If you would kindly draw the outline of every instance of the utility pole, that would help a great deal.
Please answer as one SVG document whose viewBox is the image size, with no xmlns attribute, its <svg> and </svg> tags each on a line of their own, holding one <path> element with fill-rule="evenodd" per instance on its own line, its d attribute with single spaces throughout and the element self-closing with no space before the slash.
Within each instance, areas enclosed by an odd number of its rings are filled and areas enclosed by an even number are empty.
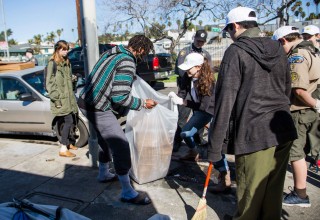
<svg viewBox="0 0 320 220">
<path fill-rule="evenodd" d="M 76 4 L 77 20 L 77 24 L 78 38 L 78 42 L 79 46 L 82 46 L 82 32 L 81 17 L 80 4 L 80 0 L 76 0 Z"/>
<path fill-rule="evenodd" d="M 287 9 L 289 8 L 285 7 L 283 17 L 283 24 L 280 26 L 285 26 L 288 22 L 287 20 L 286 22 L 287 14 Z M 283 1 L 283 5 L 285 5 L 286 7 L 287 3 L 287 0 L 281 0 Z"/>
<path fill-rule="evenodd" d="M 84 58 L 84 68 L 86 79 L 93 68 L 99 57 L 98 41 L 96 19 L 96 15 L 95 0 L 80 0 L 80 12 L 82 32 L 82 42 L 81 42 L 83 50 Z M 98 155 L 98 148 L 99 150 L 97 135 L 91 123 L 89 123 L 89 131 L 90 135 L 89 140 L 89 156 L 93 167 L 97 167 Z"/>
<path fill-rule="evenodd" d="M 4 26 L 4 30 L 5 42 L 7 42 L 7 46 L 6 51 L 7 49 L 7 55 L 8 61 L 10 61 L 9 46 L 7 35 L 6 23 L 5 18 L 4 11 L 3 0 L 1 0 L 1 4 L 3 19 Z"/>
</svg>

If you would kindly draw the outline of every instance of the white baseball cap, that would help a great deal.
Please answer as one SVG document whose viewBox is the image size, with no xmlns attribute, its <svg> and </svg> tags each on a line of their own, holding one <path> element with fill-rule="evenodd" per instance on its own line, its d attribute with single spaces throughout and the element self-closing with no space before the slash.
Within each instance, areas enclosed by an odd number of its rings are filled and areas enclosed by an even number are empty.
<svg viewBox="0 0 320 220">
<path fill-rule="evenodd" d="M 320 33 L 320 31 L 318 27 L 314 25 L 307 25 L 309 26 L 305 26 L 302 31 L 302 34 L 307 33 L 305 34 L 315 35 Z"/>
<path fill-rule="evenodd" d="M 192 67 L 202 65 L 204 63 L 204 59 L 203 55 L 202 55 L 198 53 L 191 53 L 187 55 L 183 63 L 177 67 L 185 71 L 191 69 Z"/>
<path fill-rule="evenodd" d="M 247 7 L 237 7 L 233 9 L 227 14 L 226 20 L 226 24 L 223 30 L 227 27 L 228 24 L 233 23 L 245 21 L 257 21 L 257 19 L 256 15 L 254 16 L 249 16 L 251 12 L 256 12 L 252 9 Z"/>
<path fill-rule="evenodd" d="M 279 28 L 274 32 L 274 33 L 272 37 L 273 40 L 278 40 L 283 37 L 289 34 L 294 33 L 299 33 L 299 29 L 293 26 L 283 26 Z"/>
</svg>

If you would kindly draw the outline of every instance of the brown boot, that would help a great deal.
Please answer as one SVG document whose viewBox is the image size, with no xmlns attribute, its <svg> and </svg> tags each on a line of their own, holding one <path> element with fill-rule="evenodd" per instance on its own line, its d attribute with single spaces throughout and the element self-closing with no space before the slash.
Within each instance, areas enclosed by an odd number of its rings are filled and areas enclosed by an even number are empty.
<svg viewBox="0 0 320 220">
<path fill-rule="evenodd" d="M 59 155 L 59 156 L 64 157 L 74 157 L 77 156 L 69 151 L 61 152 L 60 150 Z"/>
<path fill-rule="evenodd" d="M 79 147 L 74 146 L 73 144 L 69 144 L 68 149 L 75 150 L 79 149 L 77 148 Z"/>
<path fill-rule="evenodd" d="M 219 183 L 214 185 L 208 188 L 211 193 L 229 193 L 231 190 L 231 186 L 230 171 L 220 172 L 220 181 Z"/>
</svg>

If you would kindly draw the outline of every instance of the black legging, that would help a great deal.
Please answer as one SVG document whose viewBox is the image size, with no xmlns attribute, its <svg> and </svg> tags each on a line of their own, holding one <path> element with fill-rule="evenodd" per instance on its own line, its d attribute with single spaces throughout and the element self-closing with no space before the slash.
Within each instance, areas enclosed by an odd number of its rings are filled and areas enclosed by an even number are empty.
<svg viewBox="0 0 320 220">
<path fill-rule="evenodd" d="M 70 130 L 74 124 L 73 115 L 72 113 L 69 114 L 64 116 L 60 116 L 60 119 L 58 120 L 61 120 L 60 123 L 64 122 L 64 124 L 61 135 L 61 144 L 68 146 L 70 143 L 69 137 L 70 131 Z"/>
</svg>

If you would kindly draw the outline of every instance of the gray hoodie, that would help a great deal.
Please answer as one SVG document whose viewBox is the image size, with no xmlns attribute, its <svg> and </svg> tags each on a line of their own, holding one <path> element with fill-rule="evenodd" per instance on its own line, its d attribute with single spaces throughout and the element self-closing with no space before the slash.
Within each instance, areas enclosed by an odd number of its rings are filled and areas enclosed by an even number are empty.
<svg viewBox="0 0 320 220">
<path fill-rule="evenodd" d="M 208 154 L 209 160 L 215 162 L 221 159 L 221 151 L 227 153 L 238 155 L 256 152 L 265 149 L 296 139 L 297 136 L 295 127 L 289 111 L 291 84 L 291 79 L 287 57 L 280 43 L 269 38 L 258 37 L 259 32 L 258 28 L 252 28 L 244 32 L 226 51 L 222 61 L 216 86 L 215 115 L 215 119 L 211 126 L 209 134 L 209 145 Z"/>
</svg>

